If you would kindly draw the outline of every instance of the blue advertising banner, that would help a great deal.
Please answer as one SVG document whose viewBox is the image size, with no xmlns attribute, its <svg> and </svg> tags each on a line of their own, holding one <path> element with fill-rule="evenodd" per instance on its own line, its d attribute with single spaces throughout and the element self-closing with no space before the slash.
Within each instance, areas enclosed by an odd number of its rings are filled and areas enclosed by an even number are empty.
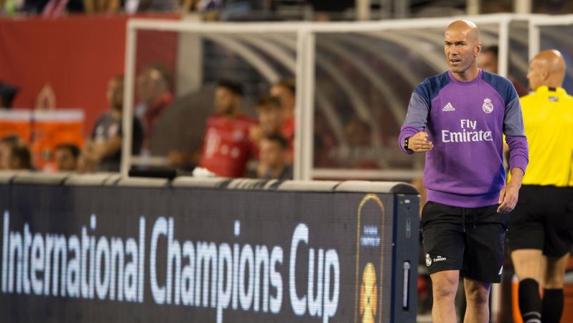
<svg viewBox="0 0 573 323">
<path fill-rule="evenodd" d="M 204 187 L 161 185 L 79 185 L 19 183 L 0 184 L 0 221 L 1 247 L 0 316 L 11 322 L 291 322 L 414 322 L 416 313 L 415 280 L 418 251 L 418 199 L 415 191 L 405 185 L 391 192 L 328 191 L 279 189 L 234 189 L 222 187 Z"/>
</svg>

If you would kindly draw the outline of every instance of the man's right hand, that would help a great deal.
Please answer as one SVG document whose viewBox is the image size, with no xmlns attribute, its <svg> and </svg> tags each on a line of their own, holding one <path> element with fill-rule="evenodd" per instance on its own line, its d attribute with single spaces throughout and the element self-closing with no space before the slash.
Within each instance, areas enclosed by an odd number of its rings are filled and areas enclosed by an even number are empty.
<svg viewBox="0 0 573 323">
<path fill-rule="evenodd" d="M 429 151 L 433 149 L 433 144 L 432 142 L 428 140 L 428 133 L 424 131 L 420 131 L 414 135 L 409 138 L 408 143 L 408 149 L 414 152 L 425 152 Z"/>
</svg>

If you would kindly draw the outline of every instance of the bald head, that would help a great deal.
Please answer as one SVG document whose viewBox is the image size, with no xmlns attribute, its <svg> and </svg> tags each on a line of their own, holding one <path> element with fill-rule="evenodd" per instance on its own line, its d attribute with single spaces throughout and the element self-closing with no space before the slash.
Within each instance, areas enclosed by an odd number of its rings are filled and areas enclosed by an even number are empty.
<svg viewBox="0 0 573 323">
<path fill-rule="evenodd" d="M 556 50 L 546 50 L 537 54 L 532 60 L 530 64 L 528 76 L 530 87 L 534 90 L 543 85 L 554 88 L 561 87 L 564 79 L 566 66 L 562 54 Z"/>
<path fill-rule="evenodd" d="M 471 80 L 478 76 L 477 60 L 481 47 L 478 27 L 473 22 L 466 20 L 456 20 L 448 25 L 444 35 L 444 51 L 446 56 L 449 69 L 457 79 L 464 81 Z"/>
<path fill-rule="evenodd" d="M 467 41 L 472 41 L 478 43 L 480 42 L 480 38 L 479 29 L 476 24 L 471 21 L 463 19 L 459 19 L 454 21 L 449 24 L 446 30 L 446 33 L 450 32 L 454 32 L 463 33 L 467 36 Z"/>
</svg>

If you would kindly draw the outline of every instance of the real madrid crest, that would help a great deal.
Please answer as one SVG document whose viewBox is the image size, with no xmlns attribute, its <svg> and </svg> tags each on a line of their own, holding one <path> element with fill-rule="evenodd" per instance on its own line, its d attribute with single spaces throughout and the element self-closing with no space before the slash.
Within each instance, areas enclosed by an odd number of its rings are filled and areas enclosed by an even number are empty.
<svg viewBox="0 0 573 323">
<path fill-rule="evenodd" d="M 485 98 L 482 105 L 482 109 L 484 112 L 488 114 L 493 112 L 494 108 L 494 106 L 491 99 L 489 98 Z"/>
</svg>

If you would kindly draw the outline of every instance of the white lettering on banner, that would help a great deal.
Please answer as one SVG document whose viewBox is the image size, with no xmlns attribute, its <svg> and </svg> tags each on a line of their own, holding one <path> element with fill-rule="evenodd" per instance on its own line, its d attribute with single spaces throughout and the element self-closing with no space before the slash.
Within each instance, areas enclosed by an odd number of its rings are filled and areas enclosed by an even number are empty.
<svg viewBox="0 0 573 323">
<path fill-rule="evenodd" d="M 44 241 L 42 237 L 39 233 L 35 233 L 33 241 L 32 246 L 31 270 L 30 274 L 31 278 L 32 288 L 34 294 L 39 295 L 43 294 L 43 281 L 37 277 L 37 273 L 42 272 L 44 268 Z"/>
<path fill-rule="evenodd" d="M 215 290 L 216 286 L 215 274 L 217 271 L 217 247 L 215 243 L 199 242 L 197 245 L 197 255 L 196 278 L 196 285 L 195 302 L 197 306 L 209 307 L 209 275 L 211 272 L 212 285 L 213 289 L 211 297 L 212 299 L 211 306 L 215 308 L 216 298 Z M 201 290 L 203 291 L 201 299 Z"/>
<path fill-rule="evenodd" d="M 7 261 L 8 240 L 9 218 L 8 211 L 4 211 L 3 222 L 3 233 L 2 238 L 3 236 L 2 251 L 2 292 L 5 293 L 7 292 L 7 276 L 6 278 L 7 272 L 6 267 L 8 262 Z"/>
<path fill-rule="evenodd" d="M 139 243 L 138 245 L 139 249 L 139 253 L 135 253 L 133 260 L 133 264 L 137 263 L 138 258 L 139 260 L 139 269 L 134 277 L 137 279 L 138 285 L 137 291 L 138 297 L 138 302 L 143 303 L 144 299 L 144 276 L 145 248 L 145 218 L 140 216 L 139 225 Z M 130 265 L 128 264 L 126 267 Z"/>
<path fill-rule="evenodd" d="M 263 312 L 268 312 L 269 296 L 269 282 L 270 278 L 269 261 L 269 255 L 268 250 L 266 246 L 257 246 L 255 254 L 258 256 L 255 260 L 255 272 L 254 277 L 263 277 L 263 281 L 255 280 L 254 283 L 254 311 L 258 311 L 261 306 Z M 262 305 L 260 306 L 261 293 L 260 290 L 260 285 L 262 285 L 263 291 L 262 301 Z"/>
<path fill-rule="evenodd" d="M 80 254 L 80 243 L 78 237 L 74 235 L 71 235 L 68 241 L 68 250 L 71 255 L 68 264 L 67 280 L 66 283 L 68 296 L 75 298 L 80 296 L 80 259 L 79 261 Z M 26 272 L 26 269 L 23 270 Z"/>
<path fill-rule="evenodd" d="M 144 303 L 145 269 L 149 270 L 149 285 L 153 302 L 157 304 L 190 306 L 215 309 L 216 323 L 224 322 L 225 311 L 230 309 L 275 314 L 281 314 L 284 293 L 288 291 L 292 310 L 297 317 L 307 315 L 328 323 L 335 315 L 338 308 L 340 288 L 340 263 L 337 250 L 312 247 L 309 226 L 303 223 L 296 225 L 290 241 L 288 289 L 283 288 L 285 283 L 282 274 L 285 253 L 280 245 L 275 246 L 205 241 L 180 241 L 175 234 L 175 219 L 168 217 L 158 217 L 151 228 L 149 256 L 149 263 L 144 262 L 146 221 L 143 216 L 139 217 L 139 236 L 126 238 L 96 235 L 97 215 L 91 214 L 89 224 L 80 228 L 81 235 L 70 235 L 34 232 L 28 223 L 23 224 L 22 231 L 10 230 L 10 214 L 6 210 L 3 215 L 2 241 L 1 288 L 2 293 L 10 293 L 131 302 Z M 304 286 L 297 286 L 296 276 L 297 262 L 301 257 L 308 260 L 308 277 Z M 236 239 L 241 238 L 240 221 L 234 221 L 232 236 Z"/>
<path fill-rule="evenodd" d="M 29 257 L 28 252 L 30 249 L 32 241 L 32 236 L 29 229 L 29 225 L 27 223 L 24 227 L 24 259 L 27 259 Z M 30 293 L 30 282 L 29 277 L 28 275 L 24 275 L 23 280 L 23 291 L 26 295 Z M 24 262 L 23 269 L 24 272 L 28 272 L 28 262 Z"/>
<path fill-rule="evenodd" d="M 96 266 L 96 293 L 99 299 L 102 300 L 106 299 L 108 295 L 110 279 L 110 250 L 108 241 L 105 237 L 101 237 L 97 243 L 96 252 L 96 262 L 99 266 Z"/>
<path fill-rule="evenodd" d="M 137 244 L 134 239 L 128 237 L 126 246 L 122 238 L 101 236 L 97 238 L 92 235 L 96 228 L 96 216 L 91 214 L 89 231 L 85 226 L 81 228 L 81 238 L 76 235 L 48 234 L 32 233 L 28 223 L 23 224 L 23 234 L 16 231 L 10 232 L 10 215 L 6 210 L 3 217 L 3 224 L 2 289 L 2 293 L 13 293 L 89 299 L 93 298 L 135 302 L 138 291 L 137 282 L 142 279 L 143 271 L 136 271 L 136 264 L 140 258 Z M 140 233 L 145 231 L 145 220 L 140 218 Z M 145 244 L 144 240 L 140 239 L 139 244 Z"/>
<path fill-rule="evenodd" d="M 254 289 L 253 290 L 254 284 L 253 280 L 254 278 L 254 265 L 253 267 L 254 257 L 252 247 L 247 244 L 243 246 L 240 261 L 239 281 L 240 283 L 240 292 L 239 290 L 241 308 L 246 311 L 250 309 L 252 304 Z M 245 283 L 248 281 L 248 284 Z"/>
<path fill-rule="evenodd" d="M 283 290 L 283 281 L 282 277 L 280 273 L 276 267 L 282 265 L 283 261 L 283 251 L 281 247 L 275 246 L 271 252 L 270 269 L 271 270 L 270 277 L 270 281 L 271 285 L 276 291 L 275 296 L 270 296 L 270 309 L 271 313 L 278 314 L 280 311 L 282 306 Z"/>
<path fill-rule="evenodd" d="M 155 222 L 152 232 L 151 236 L 150 255 L 150 271 L 149 269 L 150 277 L 150 281 L 152 296 L 154 300 L 157 304 L 161 304 L 165 303 L 166 295 L 165 287 L 160 287 L 157 279 L 156 266 L 156 261 L 157 257 L 156 255 L 158 247 L 158 240 L 161 235 L 166 236 L 167 234 L 167 225 L 165 217 L 159 217 Z"/>
<path fill-rule="evenodd" d="M 222 243 L 219 249 L 218 285 L 217 292 L 219 301 L 217 303 L 217 322 L 223 322 L 223 310 L 229 308 L 231 300 L 232 293 L 232 286 L 231 284 L 233 280 L 232 259 L 232 254 L 230 246 L 226 243 Z"/>
<path fill-rule="evenodd" d="M 194 305 L 194 299 L 193 295 L 195 288 L 195 255 L 196 255 L 194 246 L 191 242 L 187 241 L 183 243 L 182 258 L 184 259 L 188 259 L 182 270 L 181 291 L 181 300 L 182 304 L 187 306 Z"/>
<path fill-rule="evenodd" d="M 124 297 L 125 301 L 132 302 L 138 301 L 139 302 L 143 302 L 143 298 L 139 299 L 137 295 L 139 289 L 138 286 L 138 281 L 143 281 L 143 267 L 138 271 L 137 267 L 138 259 L 143 259 L 143 253 L 138 253 L 138 243 L 132 238 L 128 238 L 126 245 L 126 255 L 130 257 L 131 261 L 127 262 L 125 266 L 124 281 L 123 280 Z M 140 220 L 140 226 L 145 227 L 145 223 L 143 217 Z M 144 244 L 144 241 L 140 239 L 140 244 Z M 140 286 L 141 290 L 143 287 L 143 283 Z M 140 292 L 141 296 L 144 293 Z"/>
<path fill-rule="evenodd" d="M 304 224 L 298 224 L 294 232 L 291 244 L 291 254 L 289 268 L 289 289 L 292 309 L 296 315 L 301 316 L 305 314 L 308 308 L 310 316 L 322 316 L 323 322 L 327 323 L 336 312 L 338 304 L 340 265 L 337 252 L 333 249 L 327 250 L 325 259 L 323 264 L 318 264 L 317 297 L 320 295 L 320 299 L 312 299 L 314 298 L 311 292 L 315 289 L 314 282 L 314 263 L 315 251 L 312 247 L 309 250 L 308 295 L 301 296 L 297 295 L 296 282 L 296 261 L 299 245 L 304 242 L 305 244 L 309 244 L 309 232 L 308 227 Z M 334 290 L 330 299 L 330 289 L 331 280 L 334 284 Z M 323 262 L 319 254 L 324 253 L 323 249 L 318 249 L 319 257 L 319 262 Z M 324 268 L 322 274 L 320 268 Z M 332 271 L 335 274 L 331 277 Z M 322 307 L 318 308 L 321 303 Z"/>
<path fill-rule="evenodd" d="M 167 270 L 166 287 L 167 299 L 167 303 L 172 303 L 171 297 L 172 293 L 172 288 L 174 288 L 174 304 L 178 305 L 180 302 L 180 292 L 181 284 L 179 283 L 181 280 L 181 247 L 178 241 L 174 240 L 173 234 L 174 228 L 174 224 L 172 219 L 169 219 L 168 224 L 169 229 L 168 238 Z M 173 282 L 173 271 L 175 279 L 174 277 L 175 285 Z"/>
<path fill-rule="evenodd" d="M 324 295 L 323 323 L 327 323 L 330 317 L 332 317 L 336 314 L 339 300 L 340 286 L 340 263 L 338 253 L 333 249 L 326 250 L 325 265 L 325 277 L 324 288 L 325 286 Z M 333 290 L 331 292 L 330 288 L 331 282 L 333 286 Z"/>
<path fill-rule="evenodd" d="M 296 289 L 296 260 L 298 245 L 303 242 L 308 245 L 308 227 L 303 224 L 299 224 L 295 229 L 293 234 L 290 252 L 289 278 L 289 293 L 292 307 L 293 311 L 296 315 L 301 316 L 306 313 L 306 296 L 298 297 Z"/>
</svg>

